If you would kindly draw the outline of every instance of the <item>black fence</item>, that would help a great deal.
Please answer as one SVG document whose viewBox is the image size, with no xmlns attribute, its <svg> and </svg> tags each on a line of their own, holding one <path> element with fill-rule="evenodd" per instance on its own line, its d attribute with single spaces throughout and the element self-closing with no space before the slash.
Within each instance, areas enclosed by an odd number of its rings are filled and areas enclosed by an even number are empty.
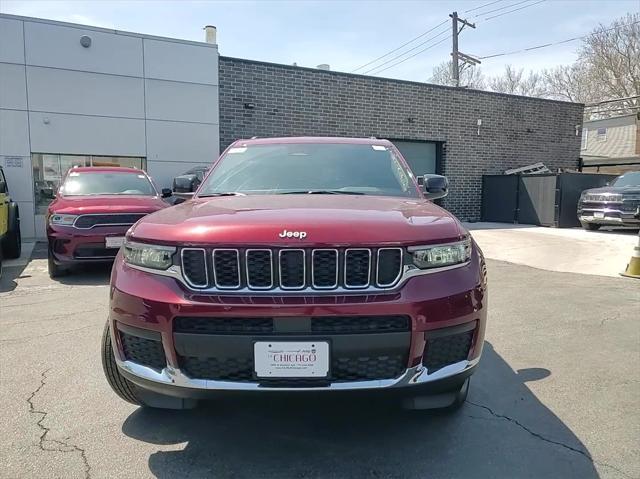
<svg viewBox="0 0 640 479">
<path fill-rule="evenodd" d="M 528 224 L 559 227 L 572 227 L 580 225 L 577 216 L 577 205 L 581 192 L 587 189 L 603 186 L 615 177 L 614 175 L 579 173 L 551 173 L 531 175 L 483 175 L 481 216 L 483 221 Z"/>
</svg>

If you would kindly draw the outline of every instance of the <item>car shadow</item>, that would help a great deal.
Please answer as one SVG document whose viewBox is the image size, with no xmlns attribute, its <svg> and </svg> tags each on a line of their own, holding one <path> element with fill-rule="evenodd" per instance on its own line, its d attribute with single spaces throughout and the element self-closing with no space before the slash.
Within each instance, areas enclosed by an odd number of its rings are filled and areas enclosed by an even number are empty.
<svg viewBox="0 0 640 479">
<path fill-rule="evenodd" d="M 124 434 L 137 440 L 163 446 L 188 443 L 178 450 L 158 451 L 150 455 L 148 461 L 150 472 L 158 478 L 183 477 L 290 477 L 294 478 L 345 477 L 449 478 L 458 477 L 576 477 L 587 479 L 599 477 L 586 448 L 567 426 L 528 389 L 525 383 L 545 378 L 552 373 L 545 368 L 532 368 L 515 372 L 487 342 L 480 367 L 473 379 L 468 401 L 458 413 L 446 414 L 423 411 L 402 411 L 396 402 L 373 400 L 366 396 L 343 398 L 328 396 L 258 394 L 212 401 L 190 411 L 167 411 L 139 408 L 127 418 L 122 427 Z"/>
<path fill-rule="evenodd" d="M 2 270 L 2 274 L 0 277 L 0 293 L 4 293 L 13 291 L 18 285 L 18 283 L 16 280 L 27 277 L 23 273 L 27 265 L 28 264 L 22 264 L 18 266 L 4 266 Z"/>
<path fill-rule="evenodd" d="M 65 285 L 81 285 L 85 286 L 108 285 L 110 281 L 110 276 L 112 267 L 112 263 L 97 263 L 93 264 L 88 264 L 76 265 L 66 274 L 55 279 L 55 281 Z"/>
</svg>

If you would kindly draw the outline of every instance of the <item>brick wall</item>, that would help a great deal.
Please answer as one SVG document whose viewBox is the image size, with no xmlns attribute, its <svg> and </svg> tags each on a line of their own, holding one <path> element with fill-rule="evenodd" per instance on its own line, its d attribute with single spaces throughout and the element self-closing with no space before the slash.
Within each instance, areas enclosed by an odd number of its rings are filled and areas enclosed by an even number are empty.
<svg viewBox="0 0 640 479">
<path fill-rule="evenodd" d="M 222 149 L 238 138 L 274 136 L 347 136 L 439 141 L 445 142 L 441 171 L 450 179 L 450 192 L 444 203 L 445 207 L 463 219 L 478 219 L 480 214 L 482 174 L 498 174 L 507 169 L 541 161 L 551 168 L 577 168 L 580 148 L 580 136 L 576 136 L 575 126 L 582 123 L 583 105 L 439 86 L 422 83 L 393 80 L 231 58 L 220 56 L 219 69 L 220 140 Z M 481 134 L 477 134 L 477 119 L 482 119 Z"/>
</svg>

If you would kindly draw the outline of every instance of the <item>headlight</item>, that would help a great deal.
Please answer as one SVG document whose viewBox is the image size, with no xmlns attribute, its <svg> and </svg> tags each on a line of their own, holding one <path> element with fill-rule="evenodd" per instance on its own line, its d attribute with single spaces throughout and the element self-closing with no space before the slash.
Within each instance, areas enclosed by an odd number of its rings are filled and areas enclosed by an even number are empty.
<svg viewBox="0 0 640 479">
<path fill-rule="evenodd" d="M 171 266 L 172 262 L 172 256 L 177 251 L 175 247 L 138 243 L 126 241 L 123 247 L 123 255 L 126 262 L 133 265 L 160 270 L 165 270 Z"/>
<path fill-rule="evenodd" d="M 52 214 L 49 219 L 50 224 L 59 225 L 72 226 L 75 221 L 78 215 L 58 214 Z"/>
<path fill-rule="evenodd" d="M 413 257 L 413 261 L 416 266 L 422 269 L 433 268 L 448 266 L 467 262 L 470 258 L 471 254 L 471 239 L 468 238 L 460 242 L 429 247 L 408 248 Z"/>
</svg>

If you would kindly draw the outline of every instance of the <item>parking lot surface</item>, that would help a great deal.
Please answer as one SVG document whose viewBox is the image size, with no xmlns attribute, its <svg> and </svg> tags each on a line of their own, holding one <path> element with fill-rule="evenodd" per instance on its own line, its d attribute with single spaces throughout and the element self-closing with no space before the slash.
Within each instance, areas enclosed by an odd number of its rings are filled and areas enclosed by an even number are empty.
<svg viewBox="0 0 640 479">
<path fill-rule="evenodd" d="M 120 400 L 110 390 L 102 374 L 99 355 L 100 338 L 107 314 L 109 267 L 86 269 L 55 282 L 48 278 L 41 245 L 36 246 L 33 260 L 6 268 L 0 284 L 0 369 L 1 395 L 0 476 L 11 478 L 279 477 L 304 478 L 346 477 L 437 478 L 466 477 L 540 478 L 544 477 L 607 478 L 640 477 L 640 375 L 637 366 L 640 355 L 640 282 L 632 279 L 555 272 L 489 260 L 490 306 L 486 345 L 479 371 L 472 380 L 468 403 L 455 415 L 400 410 L 396 405 L 359 398 L 339 399 L 316 396 L 245 396 L 206 403 L 192 411 L 141 410 Z"/>
<path fill-rule="evenodd" d="M 499 223 L 486 223 L 481 222 L 465 224 L 483 250 L 485 257 L 552 271 L 609 276 L 616 277 L 625 270 L 635 247 L 638 243 L 638 229 L 613 228 L 596 231 L 587 231 L 580 228 L 552 228 L 529 225 L 519 225 Z"/>
</svg>

